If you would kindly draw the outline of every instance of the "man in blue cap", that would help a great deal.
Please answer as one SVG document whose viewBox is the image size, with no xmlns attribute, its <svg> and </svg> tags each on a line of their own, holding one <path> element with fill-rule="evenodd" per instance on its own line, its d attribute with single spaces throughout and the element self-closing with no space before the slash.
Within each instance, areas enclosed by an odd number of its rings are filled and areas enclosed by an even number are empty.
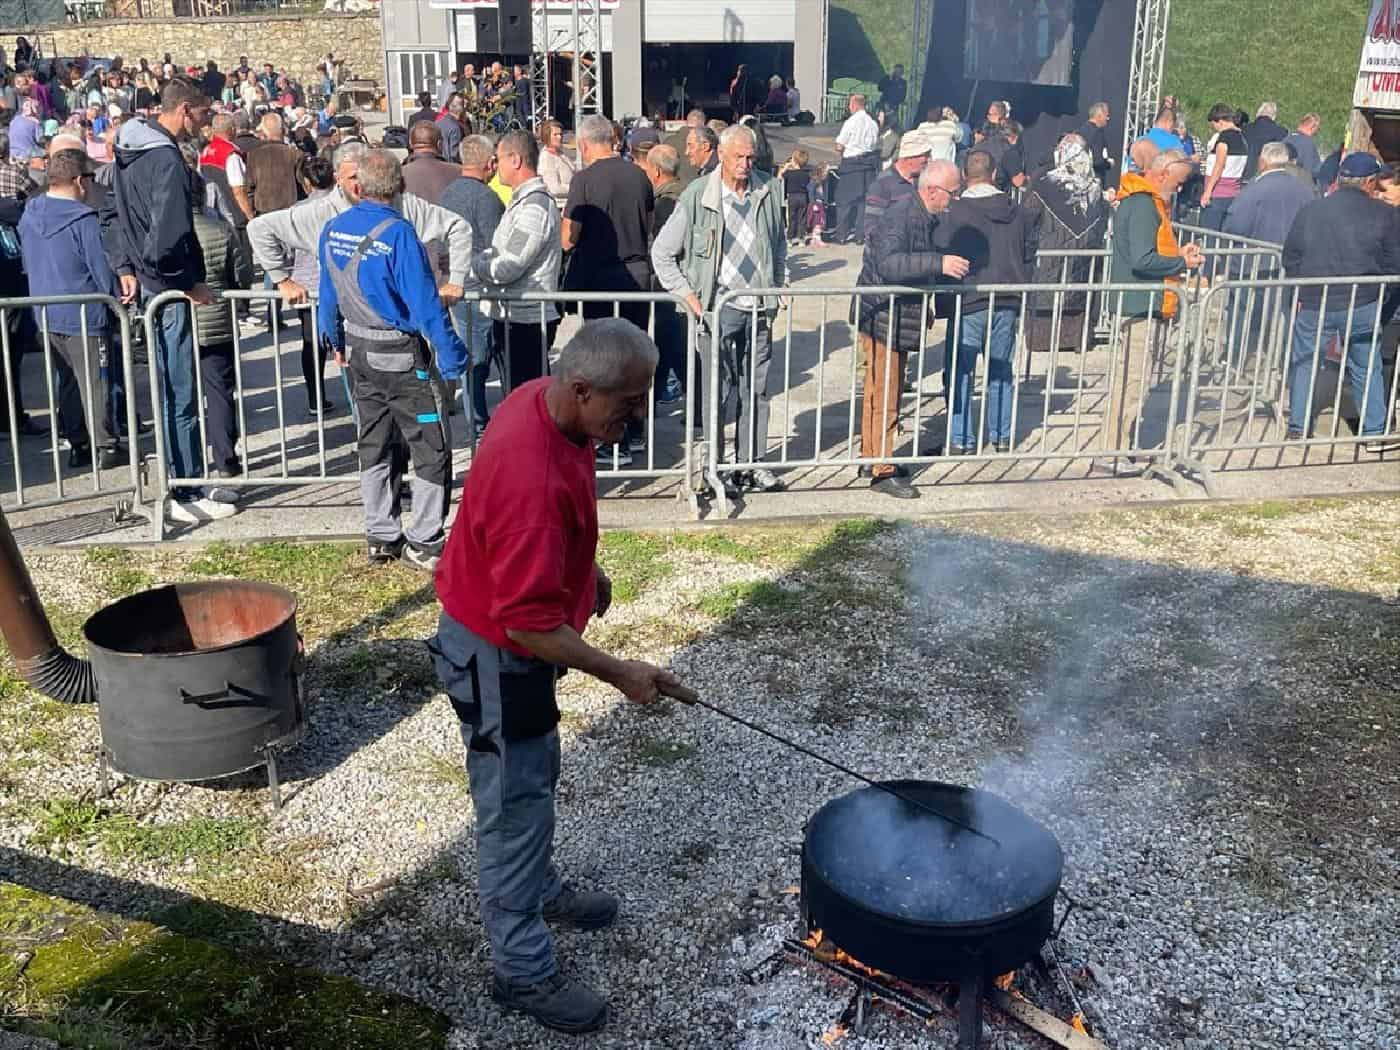
<svg viewBox="0 0 1400 1050">
<path fill-rule="evenodd" d="M 1288 439 L 1308 437 L 1314 388 L 1330 338 L 1337 334 L 1344 349 L 1344 367 L 1361 420 L 1361 434 L 1366 452 L 1378 454 L 1400 446 L 1394 434 L 1387 436 L 1388 393 L 1376 330 L 1380 325 L 1385 284 L 1348 284 L 1345 277 L 1400 275 L 1400 212 L 1377 198 L 1380 163 L 1368 153 L 1354 153 L 1342 159 L 1334 193 L 1302 207 L 1284 241 L 1283 266 L 1290 278 L 1314 279 L 1317 283 L 1299 288 L 1288 377 L 1289 397 Z"/>
<path fill-rule="evenodd" d="M 435 570 L 443 548 L 451 479 L 451 444 L 447 418 L 429 374 L 435 357 L 441 376 L 452 381 L 461 377 L 468 355 L 439 296 L 425 246 L 392 204 L 405 190 L 399 161 L 385 150 L 370 150 L 356 173 L 358 203 L 326 224 L 320 242 L 321 279 L 318 308 L 318 333 L 335 347 L 338 361 L 347 356 L 359 421 L 358 446 L 369 558 L 372 564 L 400 559 L 429 572 Z M 414 467 L 413 515 L 406 529 L 400 524 L 400 461 L 393 455 L 398 430 L 408 442 Z"/>
</svg>

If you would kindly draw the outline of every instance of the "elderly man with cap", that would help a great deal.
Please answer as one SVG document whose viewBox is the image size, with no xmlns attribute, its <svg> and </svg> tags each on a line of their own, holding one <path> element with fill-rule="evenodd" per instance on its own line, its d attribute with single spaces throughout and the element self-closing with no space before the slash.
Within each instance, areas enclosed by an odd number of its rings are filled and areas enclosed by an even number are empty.
<svg viewBox="0 0 1400 1050">
<path fill-rule="evenodd" d="M 1400 274 L 1400 212 L 1376 197 L 1381 166 L 1371 154 L 1354 153 L 1342 160 L 1334 193 L 1302 206 L 1284 242 L 1283 266 L 1289 277 L 1318 281 L 1297 290 L 1298 310 L 1294 323 L 1288 383 L 1289 401 L 1288 439 L 1308 437 L 1315 384 L 1329 340 L 1335 335 L 1344 346 L 1344 365 L 1360 418 L 1365 450 L 1376 455 L 1400 446 L 1394 435 L 1386 437 L 1388 408 L 1381 356 L 1381 341 L 1374 336 L 1381 319 L 1384 285 L 1347 285 L 1346 277 Z"/>
<path fill-rule="evenodd" d="M 930 144 L 923 134 L 916 129 L 905 134 L 900 140 L 896 160 L 872 184 L 865 200 L 862 240 L 867 239 L 884 213 L 900 202 L 914 195 L 920 175 L 930 160 Z"/>
<path fill-rule="evenodd" d="M 560 355 L 551 375 L 522 384 L 500 406 L 476 454 L 435 582 L 442 608 L 437 635 L 429 643 L 440 679 L 460 722 L 475 813 L 479 873 L 477 894 L 493 960 L 492 998 L 548 1027 L 573 1034 L 596 1030 L 607 1021 L 608 1003 L 598 992 L 559 973 L 550 925 L 596 930 L 613 924 L 620 907 L 616 896 L 579 890 L 562 880 L 553 860 L 556 788 L 561 765 L 556 681 L 570 668 L 608 682 L 634 703 L 649 703 L 681 686 L 674 673 L 641 661 L 621 659 L 591 646 L 582 636 L 590 618 L 607 613 L 613 586 L 596 561 L 598 530 L 594 447 L 619 443 L 629 422 L 643 419 L 659 354 L 645 332 L 620 317 L 586 321 Z"/>
</svg>

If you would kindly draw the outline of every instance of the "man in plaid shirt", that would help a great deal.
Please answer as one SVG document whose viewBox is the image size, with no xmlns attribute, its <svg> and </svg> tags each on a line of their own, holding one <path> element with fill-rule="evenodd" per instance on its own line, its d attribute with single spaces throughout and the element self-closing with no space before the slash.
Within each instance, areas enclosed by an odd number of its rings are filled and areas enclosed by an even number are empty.
<svg viewBox="0 0 1400 1050">
<path fill-rule="evenodd" d="M 24 200 L 34 187 L 29 177 L 27 167 L 24 162 L 13 160 L 10 156 L 10 143 L 8 131 L 0 128 L 0 198 Z"/>
</svg>

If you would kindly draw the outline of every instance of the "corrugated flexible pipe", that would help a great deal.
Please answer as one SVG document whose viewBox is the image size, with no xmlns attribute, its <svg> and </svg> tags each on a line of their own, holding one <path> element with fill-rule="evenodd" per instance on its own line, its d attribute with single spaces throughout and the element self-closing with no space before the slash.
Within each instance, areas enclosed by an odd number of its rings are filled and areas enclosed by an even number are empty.
<svg viewBox="0 0 1400 1050">
<path fill-rule="evenodd" d="M 67 652 L 58 642 L 4 513 L 0 510 L 0 630 L 22 677 L 36 690 L 53 699 L 65 703 L 91 703 L 97 700 L 96 680 L 90 663 Z"/>
</svg>

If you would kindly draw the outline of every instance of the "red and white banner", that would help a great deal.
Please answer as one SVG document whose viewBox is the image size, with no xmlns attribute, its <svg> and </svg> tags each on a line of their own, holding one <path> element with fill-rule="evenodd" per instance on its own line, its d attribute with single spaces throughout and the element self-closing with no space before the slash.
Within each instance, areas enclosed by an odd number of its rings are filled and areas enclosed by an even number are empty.
<svg viewBox="0 0 1400 1050">
<path fill-rule="evenodd" d="M 1359 70 L 1360 74 L 1400 72 L 1400 0 L 1373 0 L 1363 47 Z"/>
</svg>

